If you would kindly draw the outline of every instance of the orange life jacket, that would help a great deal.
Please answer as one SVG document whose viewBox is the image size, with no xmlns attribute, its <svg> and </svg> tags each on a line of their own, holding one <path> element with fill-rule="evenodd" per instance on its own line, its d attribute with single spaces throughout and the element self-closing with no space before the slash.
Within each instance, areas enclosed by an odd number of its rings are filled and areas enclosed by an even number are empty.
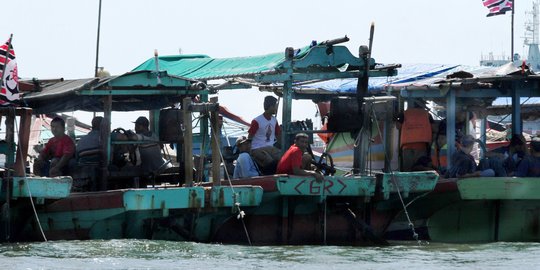
<svg viewBox="0 0 540 270">
<path fill-rule="evenodd" d="M 404 120 L 401 128 L 400 141 L 400 148 L 407 144 L 426 143 L 427 145 L 431 144 L 432 138 L 432 130 L 431 125 L 429 119 L 429 114 L 426 110 L 419 108 L 413 108 L 407 109 L 404 113 Z"/>
</svg>

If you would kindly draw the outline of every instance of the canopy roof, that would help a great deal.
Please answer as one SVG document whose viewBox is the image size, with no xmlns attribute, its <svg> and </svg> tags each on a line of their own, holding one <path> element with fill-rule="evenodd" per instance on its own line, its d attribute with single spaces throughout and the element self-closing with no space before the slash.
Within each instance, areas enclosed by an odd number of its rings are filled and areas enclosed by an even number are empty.
<svg viewBox="0 0 540 270">
<path fill-rule="evenodd" d="M 60 79 L 52 81 L 33 81 L 34 87 L 31 92 L 25 93 L 22 100 L 28 106 L 33 108 L 34 112 L 39 114 L 44 113 L 59 112 L 79 110 L 97 112 L 104 111 L 103 100 L 104 96 L 112 95 L 112 111 L 125 111 L 159 109 L 169 106 L 181 101 L 182 97 L 205 92 L 195 85 L 196 81 L 176 76 L 169 75 L 165 72 L 156 73 L 149 71 L 136 71 L 117 76 L 71 80 Z"/>
</svg>

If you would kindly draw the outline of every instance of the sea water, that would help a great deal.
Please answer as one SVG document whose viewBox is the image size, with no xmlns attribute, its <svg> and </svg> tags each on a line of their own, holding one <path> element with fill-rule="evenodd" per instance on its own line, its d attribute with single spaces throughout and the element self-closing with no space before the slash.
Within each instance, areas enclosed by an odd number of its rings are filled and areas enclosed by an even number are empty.
<svg viewBox="0 0 540 270">
<path fill-rule="evenodd" d="M 143 240 L 94 240 L 90 241 L 54 241 L 35 243 L 13 243 L 0 245 L 0 269 L 191 269 L 326 269 L 400 269 L 540 269 L 540 243 L 501 243 L 479 244 L 450 244 L 424 243 L 419 245 L 415 242 L 399 242 L 383 247 L 319 246 L 248 246 Z"/>
</svg>

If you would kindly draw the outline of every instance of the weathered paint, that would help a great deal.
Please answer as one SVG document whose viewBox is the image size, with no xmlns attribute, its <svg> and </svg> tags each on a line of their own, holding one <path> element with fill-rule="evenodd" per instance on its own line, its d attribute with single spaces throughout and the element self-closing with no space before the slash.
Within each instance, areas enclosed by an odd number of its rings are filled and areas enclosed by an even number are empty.
<svg viewBox="0 0 540 270">
<path fill-rule="evenodd" d="M 176 209 L 199 208 L 204 207 L 204 187 L 181 187 L 179 188 L 155 189 L 138 189 L 126 190 L 123 197 L 124 207 L 126 211 L 130 211 L 166 209 Z"/>
<path fill-rule="evenodd" d="M 29 197 L 51 199 L 55 199 L 66 198 L 70 193 L 72 182 L 72 178 L 68 176 L 64 176 L 60 177 L 13 177 L 12 184 L 12 198 L 23 197 Z"/>
<path fill-rule="evenodd" d="M 403 198 L 407 198 L 410 193 L 423 192 L 432 191 L 435 187 L 440 176 L 434 171 L 422 171 L 420 172 L 401 172 L 383 173 L 381 187 L 381 192 L 383 193 L 384 199 L 388 199 L 391 193 L 401 192 Z"/>
<path fill-rule="evenodd" d="M 538 224 L 540 224 L 540 201 L 536 200 L 462 200 L 438 211 L 428 219 L 428 230 L 432 241 L 437 242 L 462 243 L 487 242 L 499 241 L 514 242 L 536 242 L 540 241 L 540 232 Z"/>
<path fill-rule="evenodd" d="M 323 198 L 330 196 L 359 196 L 372 197 L 375 191 L 376 181 L 375 177 L 371 176 L 352 177 L 330 176 L 325 177 L 324 182 L 318 182 L 312 177 L 290 176 L 288 177 L 279 177 L 277 181 L 277 186 L 281 195 L 296 196 L 319 196 Z"/>
<path fill-rule="evenodd" d="M 486 177 L 484 178 L 470 178 L 462 179 L 457 182 L 458 187 L 462 199 L 467 200 L 479 200 L 483 199 L 492 200 L 509 200 L 513 199 L 534 200 L 540 199 L 540 178 L 536 178 L 496 177 Z"/>
<path fill-rule="evenodd" d="M 226 186 L 214 186 L 211 190 L 211 207 L 231 207 L 238 203 L 242 206 L 257 206 L 261 204 L 263 193 L 263 188 L 258 186 L 236 186 L 232 187 Z"/>
</svg>

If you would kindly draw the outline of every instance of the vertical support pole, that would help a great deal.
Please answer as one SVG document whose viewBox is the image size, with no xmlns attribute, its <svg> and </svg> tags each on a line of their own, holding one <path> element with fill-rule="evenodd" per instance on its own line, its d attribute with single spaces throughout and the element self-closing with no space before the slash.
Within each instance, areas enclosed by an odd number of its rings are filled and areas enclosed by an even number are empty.
<svg viewBox="0 0 540 270">
<path fill-rule="evenodd" d="M 486 145 L 486 141 L 487 141 L 486 137 L 486 133 L 487 123 L 486 116 L 483 116 L 481 120 L 480 129 L 480 139 L 483 145 Z M 482 149 L 480 158 L 484 158 L 486 153 L 485 154 L 484 149 Z"/>
<path fill-rule="evenodd" d="M 293 67 L 294 49 L 288 46 L 285 51 L 285 59 L 284 66 L 287 67 L 287 79 L 283 85 L 283 98 L 282 123 L 283 129 L 281 135 L 281 148 L 282 155 L 289 147 L 289 142 L 286 140 L 289 136 L 291 131 L 290 127 L 292 110 L 292 93 L 293 71 Z"/>
<path fill-rule="evenodd" d="M 184 137 L 184 154 L 185 162 L 184 160 L 185 180 L 185 185 L 189 187 L 193 186 L 193 172 L 192 174 L 193 166 L 193 142 L 192 129 L 191 112 L 189 107 L 191 103 L 191 97 L 187 97 L 183 99 L 182 107 L 183 113 Z"/>
<path fill-rule="evenodd" d="M 101 134 L 103 141 L 103 145 L 101 169 L 101 175 L 99 185 L 99 190 L 107 190 L 109 173 L 108 168 L 111 158 L 111 140 L 110 136 L 111 130 L 112 103 L 112 95 L 108 95 L 103 98 L 105 126 L 102 122 L 101 129 L 102 127 Z"/>
<path fill-rule="evenodd" d="M 21 108 L 19 133 L 18 142 L 18 146 L 17 150 L 15 163 L 14 168 L 14 176 L 18 176 L 21 177 L 25 175 L 25 168 L 29 144 L 30 131 L 31 127 L 32 110 L 28 108 Z"/>
<path fill-rule="evenodd" d="M 455 140 L 456 140 L 455 136 L 456 132 L 455 133 L 456 119 L 456 95 L 455 91 L 451 89 L 447 95 L 447 110 L 446 114 L 447 128 L 446 132 L 447 140 L 447 149 L 448 163 L 447 167 L 450 168 L 452 167 L 452 157 L 456 150 L 455 147 Z"/>
<path fill-rule="evenodd" d="M 393 141 L 393 133 L 394 129 L 393 127 L 394 123 L 393 119 L 394 111 L 393 112 L 394 107 L 392 101 L 387 101 L 385 105 L 386 109 L 386 114 L 383 132 L 385 133 L 380 135 L 383 136 L 384 142 L 385 148 L 384 146 L 385 151 L 384 156 L 385 154 L 384 161 L 384 172 L 391 172 L 391 164 L 393 157 L 393 148 L 394 150 Z"/>
<path fill-rule="evenodd" d="M 210 111 L 211 135 L 211 140 L 212 162 L 212 179 L 214 185 L 219 186 L 221 181 L 220 172 L 220 164 L 221 164 L 219 144 L 220 137 L 219 136 L 219 108 L 218 111 Z M 214 97 L 209 101 L 212 103 L 218 103 L 218 97 Z"/>
<path fill-rule="evenodd" d="M 520 93 L 514 88 L 512 92 L 512 134 L 521 134 L 522 132 L 521 117 L 521 112 Z"/>
</svg>

